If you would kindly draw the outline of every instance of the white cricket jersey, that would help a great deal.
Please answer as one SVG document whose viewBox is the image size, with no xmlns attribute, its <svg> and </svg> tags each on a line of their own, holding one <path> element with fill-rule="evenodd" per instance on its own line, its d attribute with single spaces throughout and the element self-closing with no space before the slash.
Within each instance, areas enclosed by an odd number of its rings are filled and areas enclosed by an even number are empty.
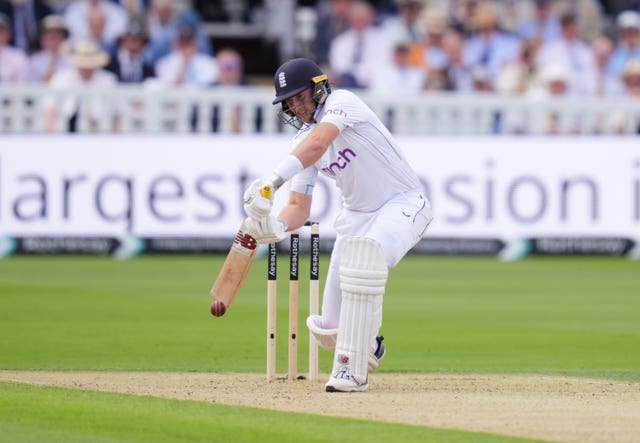
<svg viewBox="0 0 640 443">
<path fill-rule="evenodd" d="M 396 194 L 421 188 L 419 179 L 408 163 L 392 135 L 375 114 L 363 101 L 350 91 L 338 90 L 329 95 L 324 105 L 318 111 L 315 121 L 331 123 L 338 127 L 340 133 L 319 161 L 298 174 L 291 180 L 291 190 L 305 194 L 311 194 L 319 172 L 335 181 L 342 194 L 343 206 L 349 210 L 368 212 L 377 210 Z M 312 132 L 315 124 L 298 132 L 293 143 L 298 144 Z"/>
</svg>

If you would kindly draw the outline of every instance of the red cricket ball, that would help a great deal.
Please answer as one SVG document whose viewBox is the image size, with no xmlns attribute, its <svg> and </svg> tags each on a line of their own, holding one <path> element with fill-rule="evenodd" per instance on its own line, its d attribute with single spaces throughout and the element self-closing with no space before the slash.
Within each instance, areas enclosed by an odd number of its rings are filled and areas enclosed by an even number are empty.
<svg viewBox="0 0 640 443">
<path fill-rule="evenodd" d="M 211 304 L 210 309 L 211 314 L 216 317 L 219 317 L 225 314 L 226 310 L 226 306 L 225 305 L 222 301 L 216 300 Z"/>
</svg>

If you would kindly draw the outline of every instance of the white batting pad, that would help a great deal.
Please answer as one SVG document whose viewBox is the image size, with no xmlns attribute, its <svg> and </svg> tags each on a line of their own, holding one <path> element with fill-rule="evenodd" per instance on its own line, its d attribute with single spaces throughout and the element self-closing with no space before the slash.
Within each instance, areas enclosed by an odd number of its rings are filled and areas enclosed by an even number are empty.
<svg viewBox="0 0 640 443">
<path fill-rule="evenodd" d="M 312 315 L 307 318 L 306 323 L 310 332 L 318 344 L 324 349 L 332 352 L 335 350 L 337 338 L 338 329 L 324 329 L 321 325 L 321 315 Z"/>
<path fill-rule="evenodd" d="M 340 285 L 342 292 L 342 300 L 333 370 L 331 383 L 338 384 L 343 382 L 348 384 L 347 380 L 362 385 L 367 383 L 369 353 L 382 322 L 382 304 L 388 272 L 386 261 L 380 244 L 372 239 L 361 237 L 353 237 L 346 240 L 340 263 Z"/>
</svg>

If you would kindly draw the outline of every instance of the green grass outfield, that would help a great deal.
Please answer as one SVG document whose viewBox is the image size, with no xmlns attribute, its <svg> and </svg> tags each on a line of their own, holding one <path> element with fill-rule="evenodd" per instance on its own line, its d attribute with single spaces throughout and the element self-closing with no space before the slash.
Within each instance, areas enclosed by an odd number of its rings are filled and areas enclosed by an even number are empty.
<svg viewBox="0 0 640 443">
<path fill-rule="evenodd" d="M 460 373 L 544 373 L 640 381 L 640 263 L 618 258 L 530 258 L 519 262 L 503 263 L 491 258 L 429 258 L 410 256 L 391 272 L 385 300 L 383 332 L 390 354 L 379 370 L 383 372 Z M 179 371 L 218 372 L 263 372 L 265 364 L 266 259 L 258 259 L 235 305 L 220 319 L 209 315 L 209 289 L 224 257 L 189 256 L 185 257 L 143 257 L 128 261 L 91 257 L 15 257 L 0 262 L 0 369 Z M 227 441 L 398 441 L 487 442 L 527 440 L 344 419 L 350 438 L 329 430 L 336 419 L 296 415 L 296 431 L 286 439 L 281 431 L 291 427 L 292 414 L 190 402 L 0 384 L 0 442 Z M 287 263 L 282 258 L 279 271 L 280 350 L 286 350 Z M 304 256 L 301 264 L 300 343 L 307 343 L 305 319 L 308 262 Z M 231 440 L 211 440 L 212 433 L 221 426 L 235 437 Z M 329 356 L 322 352 L 321 371 L 329 371 Z M 300 345 L 301 370 L 305 370 L 306 346 Z M 280 352 L 278 363 L 282 371 L 286 364 L 286 353 Z M 322 256 L 321 271 L 326 270 L 327 257 Z"/>
</svg>

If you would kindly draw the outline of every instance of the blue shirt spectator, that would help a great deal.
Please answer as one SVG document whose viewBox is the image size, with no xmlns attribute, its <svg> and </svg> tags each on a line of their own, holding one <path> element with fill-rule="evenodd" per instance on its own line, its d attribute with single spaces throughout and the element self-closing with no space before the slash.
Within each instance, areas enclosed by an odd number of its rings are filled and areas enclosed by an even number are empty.
<svg viewBox="0 0 640 443">
<path fill-rule="evenodd" d="M 179 15 L 171 26 L 159 30 L 158 34 L 152 35 L 146 50 L 146 58 L 151 64 L 155 64 L 160 59 L 171 53 L 173 44 L 177 39 L 181 29 L 188 28 L 192 29 L 194 33 L 194 37 L 197 43 L 197 52 L 203 54 L 212 55 L 213 51 L 212 45 L 207 35 L 203 33 L 199 14 L 192 10 L 185 10 Z"/>
<path fill-rule="evenodd" d="M 621 13 L 617 19 L 618 39 L 607 68 L 608 74 L 614 77 L 620 77 L 628 61 L 632 59 L 636 59 L 640 60 L 640 13 L 629 10 Z"/>
<path fill-rule="evenodd" d="M 560 22 L 558 17 L 553 14 L 553 2 L 550 0 L 535 0 L 535 15 L 530 19 L 525 21 L 518 26 L 516 33 L 519 37 L 529 40 L 535 40 L 541 42 L 555 39 L 560 36 Z"/>
<path fill-rule="evenodd" d="M 464 64 L 469 67 L 473 67 L 477 65 L 483 66 L 488 72 L 491 77 L 492 81 L 494 81 L 504 66 L 517 58 L 520 46 L 520 40 L 512 35 L 499 30 L 498 15 L 491 9 L 487 7 L 478 10 L 473 16 L 472 21 L 474 31 L 473 35 L 466 44 L 464 54 Z"/>
</svg>

